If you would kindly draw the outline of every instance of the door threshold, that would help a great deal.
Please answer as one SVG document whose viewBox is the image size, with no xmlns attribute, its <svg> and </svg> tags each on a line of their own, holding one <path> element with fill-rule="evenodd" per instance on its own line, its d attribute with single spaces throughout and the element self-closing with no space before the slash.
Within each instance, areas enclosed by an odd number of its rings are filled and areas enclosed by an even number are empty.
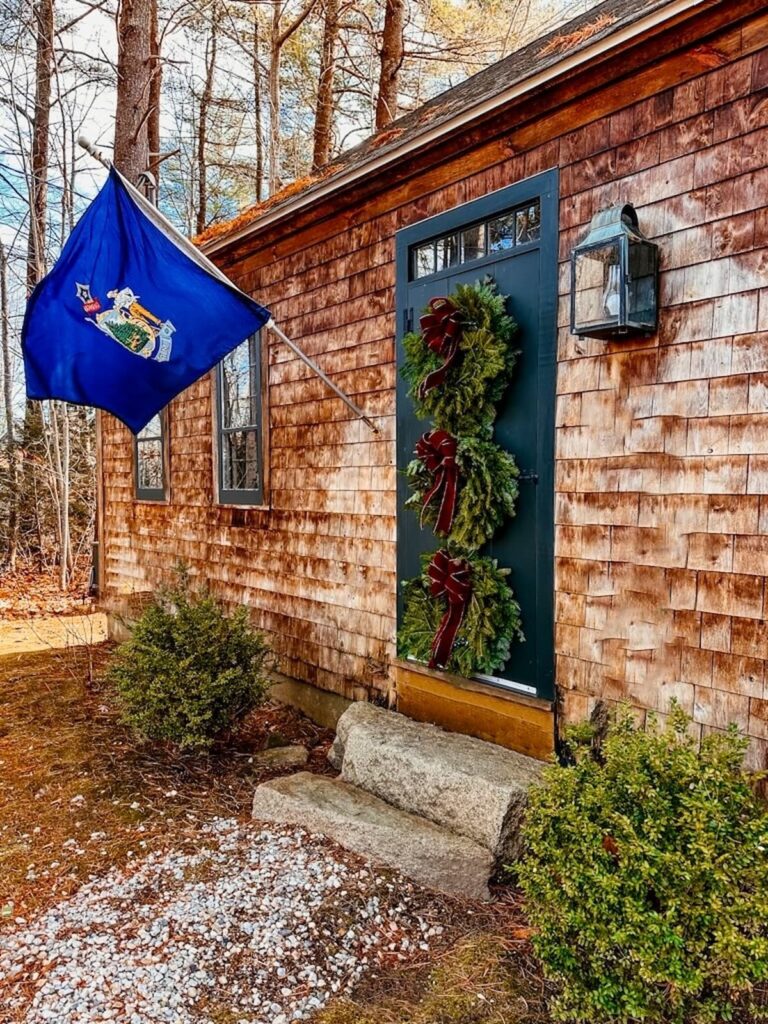
<svg viewBox="0 0 768 1024">
<path fill-rule="evenodd" d="M 479 679 L 471 679 L 429 668 L 421 663 L 402 660 L 394 660 L 398 711 L 416 720 L 430 722 L 447 730 L 477 737 L 541 760 L 549 759 L 554 752 L 555 730 L 555 712 L 553 702 Z"/>
</svg>

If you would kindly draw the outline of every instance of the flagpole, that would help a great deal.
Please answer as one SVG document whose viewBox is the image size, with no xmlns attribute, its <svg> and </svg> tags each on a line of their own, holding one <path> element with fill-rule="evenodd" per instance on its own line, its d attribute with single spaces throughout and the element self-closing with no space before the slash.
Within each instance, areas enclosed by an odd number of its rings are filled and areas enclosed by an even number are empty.
<svg viewBox="0 0 768 1024">
<path fill-rule="evenodd" d="M 355 402 L 332 381 L 322 369 L 305 353 L 275 324 L 271 317 L 265 326 L 276 334 L 309 368 L 313 370 L 328 387 L 375 433 L 379 433 L 378 428 Z"/>
<path fill-rule="evenodd" d="M 295 355 L 300 359 L 322 380 L 373 433 L 378 434 L 379 429 L 350 396 L 337 386 L 313 359 L 309 356 L 275 324 L 271 317 L 265 326 L 274 332 Z M 144 195 L 126 179 L 122 179 L 129 190 L 139 202 L 143 201 L 150 207 L 147 212 L 155 215 L 190 257 L 205 267 L 231 287 L 237 288 L 225 275 L 168 221 L 149 197 Z M 78 144 L 105 167 L 111 168 L 111 162 L 85 136 L 79 135 Z M 152 188 L 154 184 L 154 176 L 149 172 L 145 172 L 145 183 Z"/>
<path fill-rule="evenodd" d="M 111 167 L 111 161 L 103 155 L 101 151 L 82 134 L 78 136 L 78 145 L 91 155 L 95 159 L 108 169 Z"/>
</svg>

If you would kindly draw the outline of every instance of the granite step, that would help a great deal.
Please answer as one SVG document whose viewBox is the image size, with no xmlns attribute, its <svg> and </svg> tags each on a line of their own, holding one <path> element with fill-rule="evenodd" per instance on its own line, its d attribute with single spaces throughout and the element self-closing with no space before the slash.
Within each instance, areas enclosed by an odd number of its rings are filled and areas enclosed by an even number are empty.
<svg viewBox="0 0 768 1024">
<path fill-rule="evenodd" d="M 428 820 L 489 850 L 497 868 L 520 857 L 522 843 L 520 831 L 531 785 L 539 781 L 544 763 L 488 742 L 444 730 L 364 702 L 352 704 L 339 720 L 336 739 L 330 757 L 345 782 L 360 788 L 403 811 Z"/>
<path fill-rule="evenodd" d="M 346 781 L 301 772 L 264 783 L 256 789 L 252 809 L 253 818 L 261 821 L 299 826 L 310 832 L 325 834 L 344 847 L 373 861 L 400 871 L 421 885 L 447 893 L 482 900 L 489 899 L 488 881 L 492 871 L 494 858 L 488 848 L 422 817 L 409 813 Z"/>
</svg>

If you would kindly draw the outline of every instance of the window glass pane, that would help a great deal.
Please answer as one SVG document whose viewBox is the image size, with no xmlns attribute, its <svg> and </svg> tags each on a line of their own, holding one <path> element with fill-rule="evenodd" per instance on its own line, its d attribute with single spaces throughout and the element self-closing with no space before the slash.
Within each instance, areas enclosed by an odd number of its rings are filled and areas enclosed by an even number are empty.
<svg viewBox="0 0 768 1024">
<path fill-rule="evenodd" d="M 458 235 L 450 235 L 438 240 L 436 244 L 437 252 L 436 269 L 440 270 L 458 263 L 459 258 L 458 243 Z"/>
<path fill-rule="evenodd" d="M 156 414 L 150 421 L 139 433 L 137 436 L 140 439 L 155 438 L 161 437 L 162 431 L 160 414 Z"/>
<path fill-rule="evenodd" d="M 222 477 L 222 485 L 225 490 L 257 490 L 259 486 L 258 461 L 258 432 L 254 430 L 225 433 L 221 435 Z"/>
<path fill-rule="evenodd" d="M 435 246 L 433 242 L 417 247 L 414 254 L 414 273 L 417 278 L 426 276 L 435 272 Z"/>
<path fill-rule="evenodd" d="M 137 444 L 137 470 L 138 486 L 140 490 L 151 489 L 161 491 L 164 487 L 164 483 L 162 443 L 161 439 L 146 440 L 138 439 Z"/>
<path fill-rule="evenodd" d="M 257 335 L 240 345 L 219 363 L 218 380 L 219 404 L 219 488 L 225 495 L 224 500 L 241 500 L 252 502 L 261 500 L 260 460 L 261 454 L 260 348 Z M 236 493 L 227 497 L 227 492 L 239 492 L 240 496 Z"/>
<path fill-rule="evenodd" d="M 245 341 L 223 359 L 220 365 L 221 397 L 221 414 L 223 427 L 241 427 L 255 425 L 257 421 L 258 390 L 254 354 L 254 347 L 250 339 Z"/>
<path fill-rule="evenodd" d="M 516 238 L 517 244 L 524 244 L 538 240 L 540 236 L 540 204 L 536 202 L 516 212 Z"/>
<path fill-rule="evenodd" d="M 498 218 L 489 222 L 489 244 L 490 252 L 495 252 L 508 249 L 513 247 L 515 243 L 515 214 L 510 214 Z"/>
<path fill-rule="evenodd" d="M 462 262 L 464 262 L 480 258 L 485 255 L 485 224 L 480 224 L 468 229 L 464 230 L 461 237 L 461 256 Z"/>
</svg>

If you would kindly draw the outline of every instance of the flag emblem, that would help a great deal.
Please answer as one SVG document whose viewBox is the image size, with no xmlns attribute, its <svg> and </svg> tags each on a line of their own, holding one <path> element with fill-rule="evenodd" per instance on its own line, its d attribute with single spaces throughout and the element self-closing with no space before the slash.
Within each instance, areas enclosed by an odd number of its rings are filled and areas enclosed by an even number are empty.
<svg viewBox="0 0 768 1024">
<path fill-rule="evenodd" d="M 176 327 L 168 320 L 163 321 L 139 303 L 139 297 L 128 287 L 107 291 L 107 297 L 113 300 L 112 308 L 101 311 L 101 301 L 91 295 L 90 285 L 77 282 L 76 292 L 85 313 L 97 315 L 85 317 L 88 321 L 130 351 L 143 357 L 166 363 L 170 358 L 172 347 L 172 336 Z"/>
</svg>

